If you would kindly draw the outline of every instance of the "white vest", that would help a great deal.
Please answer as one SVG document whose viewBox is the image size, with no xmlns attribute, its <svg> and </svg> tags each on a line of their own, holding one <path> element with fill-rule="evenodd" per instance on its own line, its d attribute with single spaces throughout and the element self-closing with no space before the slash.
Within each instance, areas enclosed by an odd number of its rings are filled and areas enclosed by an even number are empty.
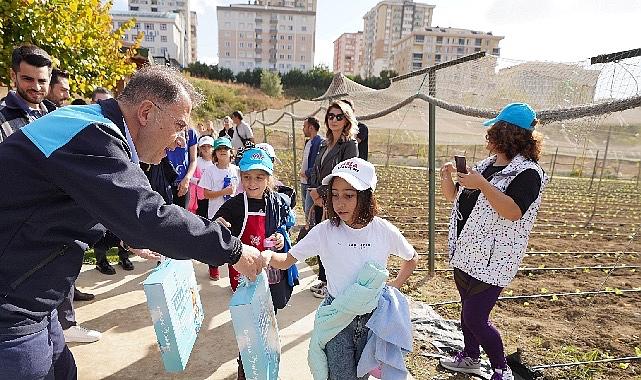
<svg viewBox="0 0 641 380">
<path fill-rule="evenodd" d="M 481 191 L 479 196 L 463 229 L 457 239 L 457 221 L 459 217 L 458 200 L 464 188 L 460 186 L 451 214 L 448 241 L 448 246 L 450 254 L 450 264 L 479 280 L 492 285 L 503 287 L 508 286 L 516 274 L 526 250 L 530 232 L 532 228 L 540 205 L 542 192 L 548 181 L 548 177 L 536 162 L 526 159 L 518 154 L 503 170 L 497 173 L 490 179 L 490 183 L 504 193 L 509 185 L 516 176 L 527 169 L 536 169 L 541 179 L 541 186 L 538 196 L 520 219 L 513 221 L 500 216 L 492 207 Z M 492 156 L 478 163 L 474 169 L 480 173 L 496 161 L 496 156 Z"/>
</svg>

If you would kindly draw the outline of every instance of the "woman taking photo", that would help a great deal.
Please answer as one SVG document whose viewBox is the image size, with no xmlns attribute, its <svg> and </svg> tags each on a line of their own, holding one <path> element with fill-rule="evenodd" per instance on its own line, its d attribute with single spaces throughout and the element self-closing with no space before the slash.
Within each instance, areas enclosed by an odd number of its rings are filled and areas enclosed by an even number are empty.
<svg viewBox="0 0 641 380">
<path fill-rule="evenodd" d="M 337 101 L 330 104 L 327 110 L 324 121 L 327 128 L 326 139 L 320 145 L 309 180 L 310 194 L 314 204 L 316 225 L 322 221 L 323 209 L 329 191 L 328 186 L 320 184 L 324 178 L 331 174 L 334 167 L 341 162 L 358 156 L 357 143 L 355 137 L 358 132 L 357 122 L 352 108 L 347 102 Z M 319 284 L 312 288 L 315 297 L 324 299 L 327 292 L 325 271 L 319 257 Z"/>
<path fill-rule="evenodd" d="M 454 279 L 462 301 L 461 324 L 464 340 L 464 349 L 452 358 L 441 359 L 440 364 L 445 368 L 458 372 L 480 373 L 480 346 L 484 349 L 489 359 L 493 373 L 491 380 L 513 380 L 512 372 L 507 364 L 500 334 L 490 321 L 489 316 L 503 288 L 509 285 L 516 273 L 526 251 L 529 236 L 541 202 L 541 194 L 548 180 L 546 175 L 538 163 L 542 146 L 542 135 L 533 129 L 538 122 L 534 111 L 526 104 L 514 103 L 505 107 L 496 118 L 485 122 L 486 126 L 491 124 L 486 135 L 487 144 L 486 148 L 492 155 L 478 163 L 474 168 L 466 167 L 466 173 L 458 172 L 450 161 L 440 169 L 442 191 L 446 199 L 454 202 L 450 222 L 448 244 L 451 264 L 454 268 Z M 457 183 L 453 182 L 451 173 L 456 173 Z"/>
</svg>

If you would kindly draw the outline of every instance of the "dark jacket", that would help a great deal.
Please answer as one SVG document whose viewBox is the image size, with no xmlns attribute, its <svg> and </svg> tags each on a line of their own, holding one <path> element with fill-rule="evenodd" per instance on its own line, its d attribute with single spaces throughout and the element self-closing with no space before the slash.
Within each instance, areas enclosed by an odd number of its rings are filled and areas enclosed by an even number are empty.
<svg viewBox="0 0 641 380">
<path fill-rule="evenodd" d="M 357 143 L 355 139 L 351 139 L 347 141 L 338 141 L 327 154 L 324 160 L 323 156 L 327 150 L 328 146 L 327 139 L 321 142 L 315 161 L 314 166 L 310 180 L 310 187 L 316 187 L 319 195 L 324 198 L 326 198 L 328 191 L 327 186 L 321 184 L 322 180 L 328 175 L 331 174 L 333 168 L 339 163 L 350 158 L 358 157 Z"/>
<path fill-rule="evenodd" d="M 0 145 L 0 193 L 0 270 L 0 334 L 25 335 L 40 331 L 48 324 L 47 318 L 61 302 L 78 275 L 82 264 L 84 251 L 100 239 L 106 227 L 133 247 L 145 247 L 177 259 L 195 259 L 214 266 L 237 261 L 242 250 L 241 242 L 220 224 L 203 219 L 175 205 L 166 205 L 162 197 L 152 189 L 139 164 L 131 162 L 131 151 L 126 138 L 122 114 L 116 100 L 106 100 L 97 105 L 63 107 L 31 123 L 14 133 Z"/>
<path fill-rule="evenodd" d="M 326 139 L 318 134 L 307 142 L 310 146 L 309 154 L 307 158 L 308 166 L 307 164 L 307 169 L 304 174 L 309 178 L 311 177 L 314 167 L 314 165 L 319 148 L 320 148 L 321 142 Z"/>
<path fill-rule="evenodd" d="M 14 132 L 37 119 L 35 117 L 29 116 L 19 103 L 14 93 L 10 92 L 7 96 L 0 101 L 0 142 L 1 142 Z M 48 112 L 54 111 L 57 107 L 49 100 L 45 99 L 43 103 Z"/>
</svg>

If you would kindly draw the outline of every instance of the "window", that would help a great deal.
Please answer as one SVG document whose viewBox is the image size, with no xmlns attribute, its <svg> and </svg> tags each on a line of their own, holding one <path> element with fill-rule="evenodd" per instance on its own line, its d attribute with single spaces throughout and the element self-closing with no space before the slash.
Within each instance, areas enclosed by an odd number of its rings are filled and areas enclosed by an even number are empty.
<svg viewBox="0 0 641 380">
<path fill-rule="evenodd" d="M 280 60 L 284 59 L 285 55 L 283 54 L 279 54 L 279 59 L 282 59 Z"/>
<path fill-rule="evenodd" d="M 227 68 L 231 67 L 231 62 L 229 61 L 225 61 L 224 67 L 225 66 Z"/>
<path fill-rule="evenodd" d="M 287 45 L 287 50 L 292 50 L 293 48 L 293 46 L 291 45 Z"/>
<path fill-rule="evenodd" d="M 290 54 L 287 55 L 287 60 L 292 60 L 292 55 Z"/>
<path fill-rule="evenodd" d="M 307 27 L 306 26 L 302 26 L 301 29 L 301 31 L 305 32 L 306 30 L 307 32 Z"/>
<path fill-rule="evenodd" d="M 306 69 L 306 65 L 305 64 L 301 64 L 300 67 L 301 70 L 305 70 Z"/>
<path fill-rule="evenodd" d="M 243 23 L 239 23 L 239 29 L 245 29 L 245 24 Z"/>
<path fill-rule="evenodd" d="M 306 56 L 305 55 L 301 55 L 300 58 L 301 61 L 305 61 L 306 60 Z"/>
<path fill-rule="evenodd" d="M 152 7 L 151 10 L 151 12 L 158 12 L 158 8 L 156 7 Z"/>
<path fill-rule="evenodd" d="M 162 31 L 166 31 L 167 29 L 167 24 L 165 23 L 161 23 L 160 26 L 160 30 Z"/>
<path fill-rule="evenodd" d="M 239 63 L 239 67 L 244 67 L 245 66 L 245 62 L 244 61 L 240 61 Z"/>
<path fill-rule="evenodd" d="M 279 36 L 280 40 L 284 40 L 285 38 L 285 36 L 283 35 L 281 35 Z"/>
<path fill-rule="evenodd" d="M 415 42 L 418 43 L 423 43 L 424 41 L 424 36 L 420 35 L 416 35 L 415 38 Z"/>
<path fill-rule="evenodd" d="M 137 34 L 131 34 L 131 40 L 133 41 L 137 38 Z"/>
<path fill-rule="evenodd" d="M 254 47 L 254 43 L 250 42 L 248 44 L 247 42 L 247 46 L 248 48 L 252 48 Z"/>
<path fill-rule="evenodd" d="M 225 37 L 231 37 L 231 33 L 229 31 L 225 31 L 224 34 Z"/>
<path fill-rule="evenodd" d="M 300 49 L 302 51 L 306 51 L 306 46 L 304 45 L 302 45 Z"/>
<path fill-rule="evenodd" d="M 224 46 L 226 47 L 230 47 L 231 45 L 232 44 L 228 41 L 225 41 Z"/>
<path fill-rule="evenodd" d="M 285 64 L 281 63 L 279 64 L 278 65 L 279 70 L 280 69 L 284 69 L 284 65 Z"/>
<path fill-rule="evenodd" d="M 306 36 L 301 36 L 301 41 L 305 41 L 306 40 Z"/>
<path fill-rule="evenodd" d="M 245 43 L 244 42 L 240 42 L 239 44 L 239 48 L 244 48 L 245 47 Z"/>
<path fill-rule="evenodd" d="M 132 11 L 138 11 L 139 9 L 139 7 L 137 6 L 131 6 L 130 9 Z"/>
<path fill-rule="evenodd" d="M 167 41 L 167 36 L 163 36 L 165 35 L 161 36 L 161 42 L 166 43 Z"/>
<path fill-rule="evenodd" d="M 293 40 L 293 36 L 292 35 L 288 35 L 290 36 L 287 36 L 287 40 L 292 41 Z"/>
<path fill-rule="evenodd" d="M 240 34 L 239 32 L 239 37 L 241 38 L 245 38 L 245 33 L 241 32 Z"/>
<path fill-rule="evenodd" d="M 145 23 L 144 25 L 144 29 L 147 31 L 153 31 L 154 29 L 154 24 L 152 23 Z"/>
<path fill-rule="evenodd" d="M 245 56 L 245 52 L 239 52 L 238 55 L 239 57 L 244 58 Z"/>
<path fill-rule="evenodd" d="M 151 34 L 146 34 L 144 39 L 146 43 L 147 42 L 154 42 L 155 40 L 155 36 Z"/>
<path fill-rule="evenodd" d="M 225 57 L 230 57 L 231 55 L 232 54 L 228 51 L 225 52 Z"/>
<path fill-rule="evenodd" d="M 134 28 L 136 29 L 140 29 L 140 23 L 138 22 L 136 22 Z"/>
<path fill-rule="evenodd" d="M 123 40 L 126 41 L 128 41 L 128 35 L 126 34 L 123 35 Z"/>
</svg>

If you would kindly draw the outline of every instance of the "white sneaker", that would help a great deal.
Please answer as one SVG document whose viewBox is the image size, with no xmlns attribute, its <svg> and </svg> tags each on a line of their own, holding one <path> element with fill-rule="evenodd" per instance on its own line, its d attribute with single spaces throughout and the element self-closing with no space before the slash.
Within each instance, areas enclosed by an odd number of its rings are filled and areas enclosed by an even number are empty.
<svg viewBox="0 0 641 380">
<path fill-rule="evenodd" d="M 320 290 L 323 286 L 326 286 L 326 282 L 320 281 L 322 282 L 320 282 L 316 284 L 311 286 L 310 289 L 311 292 L 316 292 Z"/>
<path fill-rule="evenodd" d="M 327 286 L 324 286 L 315 292 L 313 292 L 313 296 L 317 298 L 323 298 L 323 300 L 326 296 L 328 291 L 327 288 Z"/>
<path fill-rule="evenodd" d="M 511 370 L 509 366 L 505 369 L 495 369 L 493 375 L 490 380 L 514 380 L 514 377 Z"/>
<path fill-rule="evenodd" d="M 439 361 L 442 367 L 452 371 L 467 373 L 478 374 L 480 373 L 480 359 L 475 359 L 468 356 L 465 352 L 461 351 L 456 356 L 449 358 L 443 358 Z"/>
<path fill-rule="evenodd" d="M 88 329 L 80 326 L 79 325 L 75 325 L 63 331 L 66 343 L 76 342 L 83 343 L 88 343 L 98 341 L 101 337 L 101 333 L 97 331 Z"/>
</svg>

